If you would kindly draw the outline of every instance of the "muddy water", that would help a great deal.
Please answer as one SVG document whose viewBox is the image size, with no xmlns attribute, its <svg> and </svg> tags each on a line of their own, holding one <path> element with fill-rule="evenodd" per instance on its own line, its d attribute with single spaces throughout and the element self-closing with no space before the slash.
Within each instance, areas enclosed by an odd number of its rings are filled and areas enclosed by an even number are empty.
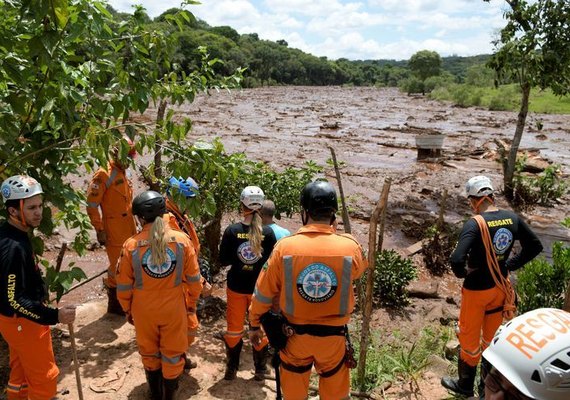
<svg viewBox="0 0 570 400">
<path fill-rule="evenodd" d="M 190 140 L 220 138 L 229 152 L 243 152 L 253 159 L 263 161 L 277 168 L 301 165 L 310 159 L 324 166 L 330 157 L 329 146 L 334 147 L 338 159 L 346 164 L 343 169 L 343 183 L 355 216 L 366 217 L 377 201 L 384 181 L 388 177 L 392 178 L 389 233 L 400 246 L 407 244 L 399 229 L 399 217 L 409 212 L 412 203 L 416 217 L 438 212 L 442 189 L 449 191 L 446 220 L 453 222 L 462 221 L 469 213 L 463 194 L 464 182 L 472 175 L 485 174 L 491 177 L 497 187 L 501 187 L 502 177 L 493 140 L 510 141 L 514 132 L 517 114 L 513 112 L 493 112 L 478 108 L 459 108 L 420 97 L 407 96 L 394 89 L 324 87 L 274 87 L 227 92 L 222 91 L 198 97 L 194 103 L 178 108 L 178 115 L 192 118 L 194 125 Z M 566 177 L 570 169 L 570 115 L 538 115 L 530 114 L 520 149 L 538 149 L 541 156 L 552 162 L 561 164 Z M 570 234 L 558 223 L 568 214 L 569 202 L 567 197 L 553 208 L 537 208 L 525 215 L 541 236 L 547 249 L 554 240 L 570 241 Z M 444 134 L 443 157 L 445 164 L 417 162 L 416 135 L 434 131 Z M 537 119 L 541 119 L 544 127 L 540 132 L 535 129 Z M 333 179 L 334 172 L 328 166 L 324 174 Z M 152 109 L 144 118 L 155 119 Z M 507 206 L 499 195 L 498 203 Z"/>
</svg>

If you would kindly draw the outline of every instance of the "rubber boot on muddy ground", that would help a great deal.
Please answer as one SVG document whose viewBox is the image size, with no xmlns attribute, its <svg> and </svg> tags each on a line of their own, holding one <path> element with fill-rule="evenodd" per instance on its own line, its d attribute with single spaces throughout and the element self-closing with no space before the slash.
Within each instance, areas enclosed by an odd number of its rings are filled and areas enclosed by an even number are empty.
<svg viewBox="0 0 570 400">
<path fill-rule="evenodd" d="M 441 380 L 441 384 L 447 389 L 455 393 L 468 397 L 472 397 L 474 393 L 473 389 L 476 375 L 477 367 L 470 366 L 462 360 L 460 358 L 458 361 L 458 379 L 454 379 L 450 377 L 443 377 Z"/>
<path fill-rule="evenodd" d="M 485 398 L 485 380 L 491 368 L 491 364 L 484 358 L 481 358 L 480 371 L 480 378 L 478 388 L 478 395 L 480 400 L 484 400 Z"/>
<path fill-rule="evenodd" d="M 225 380 L 233 380 L 236 378 L 240 360 L 240 355 L 243 344 L 243 340 L 240 340 L 236 346 L 231 348 L 225 343 L 226 349 L 226 353 L 227 357 L 226 364 L 226 369 L 224 377 Z"/>
<path fill-rule="evenodd" d="M 268 366 L 267 368 L 267 363 L 270 357 L 269 347 L 268 345 L 258 351 L 253 347 L 253 358 L 255 370 L 254 379 L 258 381 L 263 381 L 269 373 Z"/>
<path fill-rule="evenodd" d="M 108 287 L 107 285 L 106 290 L 107 288 L 108 302 L 107 313 L 121 316 L 125 316 L 125 313 L 122 308 L 117 298 L 117 288 L 115 287 Z"/>
<path fill-rule="evenodd" d="M 179 377 L 172 379 L 163 379 L 163 385 L 164 395 L 163 400 L 173 400 L 178 389 L 178 387 Z"/>
<path fill-rule="evenodd" d="M 162 388 L 163 384 L 162 370 L 158 370 L 152 371 L 145 370 L 146 377 L 150 390 L 151 400 L 162 400 L 163 392 Z"/>
<path fill-rule="evenodd" d="M 184 369 L 185 371 L 196 368 L 197 366 L 197 362 L 191 359 L 190 359 L 188 355 L 184 353 L 182 356 L 182 357 L 184 360 Z"/>
</svg>

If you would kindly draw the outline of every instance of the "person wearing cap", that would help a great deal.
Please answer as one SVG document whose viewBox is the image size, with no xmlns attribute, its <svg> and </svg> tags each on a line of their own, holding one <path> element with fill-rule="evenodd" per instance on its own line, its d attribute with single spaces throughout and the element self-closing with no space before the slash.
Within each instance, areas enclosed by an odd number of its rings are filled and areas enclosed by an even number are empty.
<svg viewBox="0 0 570 400">
<path fill-rule="evenodd" d="M 275 203 L 271 200 L 265 199 L 260 212 L 262 217 L 262 221 L 263 225 L 269 226 L 273 230 L 277 240 L 290 235 L 290 231 L 278 225 L 274 220 L 275 210 L 276 210 Z"/>
<path fill-rule="evenodd" d="M 8 178 L 2 183 L 1 192 L 7 214 L 7 221 L 0 226 L 0 332 L 9 347 L 10 361 L 10 374 L 6 393 L 9 400 L 20 399 L 51 400 L 56 395 L 59 370 L 55 362 L 49 325 L 72 323 L 75 319 L 75 306 L 70 305 L 57 309 L 46 305 L 48 293 L 33 251 L 29 233 L 41 224 L 43 207 L 43 191 L 41 185 L 33 178 L 23 175 L 17 175 Z"/>
<path fill-rule="evenodd" d="M 87 205 L 86 210 L 92 225 L 96 232 L 98 243 L 105 246 L 109 262 L 107 277 L 104 282 L 108 297 L 108 303 L 107 312 L 123 316 L 123 312 L 117 300 L 115 272 L 117 263 L 124 241 L 136 233 L 136 226 L 131 207 L 133 196 L 132 186 L 128 172 L 128 164 L 120 161 L 118 145 L 112 151 L 110 162 L 106 168 L 101 168 L 95 173 L 90 182 L 87 191 Z M 126 141 L 130 148 L 127 159 L 132 159 L 137 154 L 132 140 L 126 136 L 120 139 Z"/>
<path fill-rule="evenodd" d="M 280 309 L 292 330 L 284 348 L 279 353 L 280 361 L 280 382 L 284 398 L 294 400 L 307 399 L 311 370 L 314 366 L 319 376 L 319 397 L 324 400 L 350 399 L 350 369 L 356 365 L 352 356 L 347 327 L 355 302 L 352 282 L 361 276 L 368 264 L 362 248 L 355 238 L 349 234 L 337 234 L 334 225 L 338 208 L 336 191 L 327 181 L 315 181 L 306 185 L 301 192 L 301 215 L 303 226 L 294 235 L 280 239 L 257 281 L 250 309 L 250 339 L 254 344 L 263 338 L 260 322 L 261 317 L 273 308 L 274 300 L 278 299 Z"/>
<path fill-rule="evenodd" d="M 142 226 L 142 231 L 126 240 L 123 246 L 117 269 L 117 287 L 118 299 L 127 317 L 127 321 L 134 324 L 138 349 L 141 356 L 150 390 L 152 400 L 172 400 L 178 388 L 178 382 L 184 366 L 184 354 L 188 346 L 185 290 L 194 307 L 200 294 L 201 288 L 199 268 L 195 251 L 187 235 L 169 227 L 169 216 L 166 210 L 165 199 L 156 191 L 145 191 L 133 199 L 132 209 Z"/>
<path fill-rule="evenodd" d="M 248 186 L 242 190 L 240 198 L 240 210 L 243 217 L 243 221 L 229 225 L 225 230 L 220 245 L 220 265 L 225 266 L 230 266 L 227 276 L 227 311 L 226 315 L 227 329 L 223 337 L 226 349 L 227 358 L 224 379 L 229 380 L 235 379 L 239 366 L 241 349 L 243 345 L 244 323 L 248 308 L 250 304 L 255 284 L 262 267 L 270 255 L 276 242 L 275 236 L 272 229 L 263 225 L 260 211 L 265 197 L 263 191 L 257 186 Z M 253 344 L 253 355 L 256 380 L 263 380 L 268 371 L 267 366 L 269 355 L 267 337 Z"/>
<path fill-rule="evenodd" d="M 171 177 L 168 182 L 166 193 L 166 210 L 170 214 L 169 225 L 172 229 L 178 230 L 188 235 L 194 247 L 197 257 L 199 257 L 200 245 L 199 239 L 194 225 L 184 210 L 179 207 L 174 200 L 177 193 L 187 199 L 194 199 L 198 193 L 199 187 L 195 180 L 190 177 L 185 179 L 181 177 L 177 178 Z M 191 299 L 188 297 L 189 293 L 185 292 L 187 300 L 188 336 L 188 348 L 192 345 L 196 338 L 199 327 L 199 323 L 196 312 L 196 304 L 192 304 Z M 206 297 L 210 295 L 212 291 L 212 287 L 204 275 L 209 276 L 209 270 L 205 270 L 201 278 L 202 288 L 201 297 Z M 185 360 L 184 369 L 187 370 L 197 367 L 197 363 L 185 354 Z M 200 265 L 201 270 L 203 265 Z"/>
<path fill-rule="evenodd" d="M 458 360 L 458 379 L 443 377 L 440 383 L 446 388 L 455 393 L 466 396 L 473 396 L 476 372 L 482 353 L 489 345 L 504 316 L 509 316 L 514 311 L 514 297 L 508 276 L 509 271 L 515 271 L 537 256 L 543 249 L 541 242 L 521 217 L 511 211 L 497 209 L 494 199 L 494 190 L 490 179 L 485 176 L 475 176 L 467 181 L 466 190 L 469 203 L 475 215 L 464 224 L 457 245 L 450 257 L 451 268 L 457 277 L 464 279 L 463 283 L 458 330 L 460 349 Z M 486 365 L 481 365 L 482 377 L 479 387 L 480 395 L 484 390 Z M 521 250 L 511 256 L 511 251 L 516 240 L 520 243 Z"/>
<path fill-rule="evenodd" d="M 565 400 L 570 399 L 570 313 L 559 309 L 547 308 L 541 308 L 526 313 L 517 317 L 499 329 L 488 348 L 482 353 L 490 369 L 485 376 L 485 394 L 484 399 L 489 400 Z"/>
</svg>

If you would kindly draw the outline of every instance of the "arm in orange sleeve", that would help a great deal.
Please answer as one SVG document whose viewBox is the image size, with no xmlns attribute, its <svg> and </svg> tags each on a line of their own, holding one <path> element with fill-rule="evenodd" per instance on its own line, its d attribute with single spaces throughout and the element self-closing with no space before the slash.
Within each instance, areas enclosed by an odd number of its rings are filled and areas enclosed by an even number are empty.
<svg viewBox="0 0 570 400">
<path fill-rule="evenodd" d="M 364 272 L 368 267 L 368 259 L 365 254 L 363 249 L 359 244 L 353 259 L 353 280 L 360 278 Z"/>
<path fill-rule="evenodd" d="M 259 317 L 271 309 L 273 305 L 273 299 L 279 296 L 281 291 L 282 269 L 282 258 L 279 251 L 279 244 L 274 249 L 269 259 L 258 277 L 254 291 L 249 311 L 250 327 L 260 327 Z"/>
<path fill-rule="evenodd" d="M 86 210 L 91 222 L 91 223 L 96 231 L 101 231 L 104 229 L 101 214 L 99 208 L 104 196 L 106 189 L 106 184 L 108 177 L 107 172 L 101 168 L 94 175 L 89 185 L 87 192 L 87 205 Z"/>
<path fill-rule="evenodd" d="M 184 247 L 184 262 L 185 260 L 184 269 L 183 280 L 185 287 L 186 306 L 191 308 L 196 309 L 196 304 L 202 290 L 202 279 L 200 272 L 196 253 L 189 239 L 187 239 L 188 241 Z"/>
<path fill-rule="evenodd" d="M 129 242 L 128 240 L 123 247 L 118 261 L 116 270 L 117 292 L 117 297 L 123 310 L 128 314 L 130 313 L 134 284 L 134 276 L 132 264 L 132 253 L 126 249 Z"/>
</svg>

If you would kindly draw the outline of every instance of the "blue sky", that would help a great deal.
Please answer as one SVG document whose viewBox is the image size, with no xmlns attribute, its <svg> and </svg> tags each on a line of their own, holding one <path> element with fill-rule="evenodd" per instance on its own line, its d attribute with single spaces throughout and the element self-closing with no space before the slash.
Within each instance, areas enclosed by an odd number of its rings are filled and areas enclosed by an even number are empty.
<svg viewBox="0 0 570 400">
<path fill-rule="evenodd" d="M 466 56 L 493 52 L 492 40 L 504 25 L 503 12 L 508 7 L 504 0 L 493 0 L 489 3 L 477 0 L 258 0 L 202 0 L 201 4 L 184 7 L 211 26 L 229 25 L 241 33 L 257 33 L 260 38 L 274 41 L 284 39 L 290 46 L 318 56 L 325 56 L 333 60 L 344 57 L 352 60 L 361 59 L 407 59 L 417 51 L 425 49 L 436 51 L 443 56 L 455 55 Z M 107 0 L 118 11 L 132 12 L 132 4 L 142 4 L 152 18 L 170 8 L 181 6 L 181 0 Z"/>
</svg>

